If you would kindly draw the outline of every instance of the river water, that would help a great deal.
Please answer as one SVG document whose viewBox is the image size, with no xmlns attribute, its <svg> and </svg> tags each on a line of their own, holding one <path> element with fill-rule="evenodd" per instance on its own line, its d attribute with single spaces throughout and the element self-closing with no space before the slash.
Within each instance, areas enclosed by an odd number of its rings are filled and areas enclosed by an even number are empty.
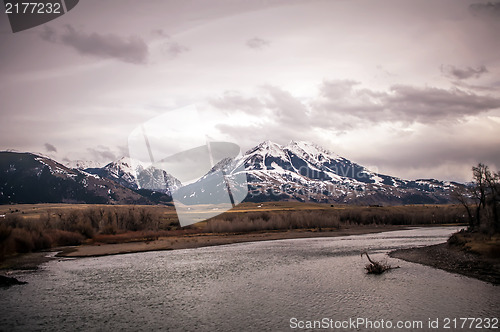
<svg viewBox="0 0 500 332">
<path fill-rule="evenodd" d="M 20 272 L 15 275 L 29 284 L 0 290 L 0 331 L 27 331 L 36 330 L 59 331 L 161 330 L 178 331 L 285 331 L 308 327 L 316 321 L 329 322 L 328 327 L 358 319 L 366 319 L 361 323 L 370 325 L 344 326 L 344 330 L 382 330 L 381 322 L 416 324 L 400 330 L 443 330 L 446 321 L 465 317 L 482 318 L 500 317 L 500 288 L 484 282 L 424 266 L 386 257 L 387 252 L 394 249 L 443 243 L 456 228 L 440 227 L 415 229 L 349 237 L 300 239 L 248 243 L 193 249 L 140 253 L 94 258 L 54 260 L 43 265 L 36 272 Z M 360 252 L 368 250 L 372 257 L 402 267 L 378 276 L 365 274 L 366 258 L 360 258 Z M 429 318 L 433 323 L 437 318 L 438 329 L 429 329 Z"/>
</svg>

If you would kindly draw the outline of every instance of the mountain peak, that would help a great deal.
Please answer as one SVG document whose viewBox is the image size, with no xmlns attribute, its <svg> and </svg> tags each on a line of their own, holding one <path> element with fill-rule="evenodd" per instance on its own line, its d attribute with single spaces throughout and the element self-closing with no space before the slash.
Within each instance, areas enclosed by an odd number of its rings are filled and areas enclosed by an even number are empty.
<svg viewBox="0 0 500 332">
<path fill-rule="evenodd" d="M 312 142 L 302 141 L 296 141 L 292 140 L 285 148 L 295 153 L 305 154 L 314 157 L 321 155 L 325 155 L 332 159 L 338 159 L 341 157 L 336 154 Z"/>
<path fill-rule="evenodd" d="M 64 163 L 65 166 L 71 168 L 78 169 L 82 170 L 90 168 L 101 168 L 102 166 L 99 162 L 86 160 L 71 160 L 73 161 L 68 161 Z"/>
<path fill-rule="evenodd" d="M 275 148 L 277 147 L 282 148 L 282 146 L 280 144 L 273 142 L 270 140 L 266 140 L 264 141 L 257 146 L 261 148 L 267 148 L 265 149 L 271 148 Z"/>
<path fill-rule="evenodd" d="M 277 143 L 273 142 L 269 140 L 266 140 L 256 146 L 245 153 L 245 155 L 248 155 L 258 153 L 263 154 L 278 155 L 283 154 L 283 146 Z"/>
<path fill-rule="evenodd" d="M 302 148 L 302 149 L 307 148 L 311 148 L 324 150 L 320 147 L 319 146 L 312 142 L 306 141 L 299 141 L 291 140 L 286 147 L 292 147 L 296 146 Z"/>
<path fill-rule="evenodd" d="M 132 163 L 133 163 L 131 158 L 127 156 L 126 156 L 118 159 L 107 164 L 106 166 L 114 164 L 128 165 L 132 165 Z"/>
</svg>

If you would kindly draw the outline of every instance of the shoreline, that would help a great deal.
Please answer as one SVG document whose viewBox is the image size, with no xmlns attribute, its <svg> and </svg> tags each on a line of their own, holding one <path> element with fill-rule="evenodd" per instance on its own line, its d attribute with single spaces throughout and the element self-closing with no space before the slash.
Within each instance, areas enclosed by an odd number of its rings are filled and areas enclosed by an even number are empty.
<svg viewBox="0 0 500 332">
<path fill-rule="evenodd" d="M 489 258 L 481 255 L 463 251 L 459 247 L 450 245 L 447 243 L 442 243 L 436 245 L 396 250 L 389 253 L 389 257 L 400 259 L 408 262 L 415 263 L 447 271 L 448 272 L 462 275 L 491 283 L 495 285 L 500 285 L 500 258 Z"/>
<path fill-rule="evenodd" d="M 74 247 L 63 247 L 55 248 L 45 251 L 22 254 L 6 258 L 0 265 L 0 271 L 5 272 L 19 270 L 36 270 L 39 265 L 57 258 L 75 258 L 96 257 L 153 251 L 188 249 L 239 243 L 265 241 L 291 239 L 325 237 L 336 237 L 369 234 L 408 229 L 408 226 L 398 225 L 370 225 L 368 226 L 352 226 L 339 229 L 319 231 L 315 229 L 300 230 L 255 232 L 240 234 L 225 234 L 203 233 L 190 235 L 162 237 L 153 241 L 130 242 L 111 244 L 100 243 L 84 244 Z"/>
<path fill-rule="evenodd" d="M 122 254 L 152 251 L 187 249 L 230 244 L 250 242 L 305 238 L 326 237 L 334 237 L 369 234 L 391 231 L 407 229 L 407 226 L 393 225 L 380 225 L 378 226 L 355 226 L 333 230 L 325 230 L 321 231 L 313 230 L 300 230 L 255 232 L 239 234 L 226 234 L 202 233 L 184 236 L 162 237 L 154 241 L 142 242 L 132 242 L 112 244 L 99 244 L 81 245 L 65 252 L 61 252 L 56 255 L 58 257 L 79 258 L 84 257 L 95 257 Z"/>
<path fill-rule="evenodd" d="M 127 242 L 112 244 L 101 243 L 85 244 L 78 246 L 59 247 L 48 250 L 17 255 L 9 257 L 0 263 L 0 272 L 3 274 L 21 270 L 37 270 L 41 264 L 60 258 L 84 258 L 117 255 L 153 251 L 188 249 L 240 243 L 292 239 L 326 237 L 336 237 L 371 234 L 391 231 L 404 230 L 416 226 L 396 225 L 357 225 L 334 230 L 300 229 L 284 231 L 270 231 L 235 234 L 200 233 L 188 235 L 161 237 L 156 240 L 150 241 Z M 396 250 L 389 253 L 389 257 L 401 259 L 410 262 L 425 265 L 468 276 L 496 284 L 500 284 L 500 260 L 482 259 L 477 255 L 461 251 L 457 248 L 448 248 L 447 242 L 438 245 Z M 417 227 L 427 227 L 446 226 L 448 225 L 422 225 Z"/>
</svg>

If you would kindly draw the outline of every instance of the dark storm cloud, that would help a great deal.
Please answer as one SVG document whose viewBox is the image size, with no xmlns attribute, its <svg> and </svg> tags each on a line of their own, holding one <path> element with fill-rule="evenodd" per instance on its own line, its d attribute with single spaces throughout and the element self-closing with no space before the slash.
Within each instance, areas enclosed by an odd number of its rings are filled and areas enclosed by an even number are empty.
<svg viewBox="0 0 500 332">
<path fill-rule="evenodd" d="M 470 4 L 469 8 L 472 14 L 475 16 L 483 17 L 500 18 L 500 2 L 489 2 L 487 3 L 482 3 Z"/>
<path fill-rule="evenodd" d="M 357 118 L 361 121 L 366 120 L 373 122 L 384 122 L 382 121 L 413 123 L 413 122 L 428 123 L 445 120 L 454 121 L 467 116 L 480 114 L 500 107 L 500 98 L 476 94 L 458 89 L 444 89 L 429 87 L 419 87 L 404 85 L 393 85 L 388 92 L 379 92 L 366 89 L 356 89 L 356 82 L 350 81 L 325 81 L 320 89 L 320 101 L 316 103 L 314 111 L 325 121 L 331 113 L 340 113 L 344 115 Z"/>
<path fill-rule="evenodd" d="M 61 43 L 73 48 L 81 54 L 94 56 L 102 58 L 114 58 L 125 62 L 138 64 L 147 62 L 148 52 L 148 45 L 139 37 L 130 35 L 127 39 L 117 35 L 111 34 L 86 33 L 78 31 L 68 24 L 62 33 L 58 33 L 50 28 L 45 28 L 40 34 L 41 38 L 48 41 Z"/>
<path fill-rule="evenodd" d="M 495 109 L 500 107 L 500 99 L 495 97 L 485 96 L 467 92 L 457 89 L 447 90 L 438 88 L 426 87 L 421 88 L 410 86 L 399 85 L 391 88 L 393 93 L 388 95 L 385 99 L 385 104 L 390 110 L 395 119 L 404 118 L 413 122 L 419 122 L 424 123 L 447 119 L 452 120 L 461 118 L 465 116 L 475 115 Z"/>
<path fill-rule="evenodd" d="M 450 65 L 446 66 L 441 66 L 441 72 L 446 76 L 455 79 L 462 80 L 472 78 L 478 78 L 484 74 L 488 72 L 487 68 L 483 65 L 475 69 L 471 67 L 468 67 L 464 69 Z"/>
<path fill-rule="evenodd" d="M 390 144 L 386 144 L 380 148 L 380 153 L 373 153 L 365 159 L 365 163 L 376 165 L 383 168 L 404 169 L 413 169 L 411 168 L 432 170 L 442 165 L 464 165 L 464 176 L 463 180 L 469 179 L 471 167 L 479 162 L 483 162 L 487 164 L 496 166 L 500 165 L 499 140 L 495 139 L 481 138 L 479 134 L 463 133 L 454 136 L 452 142 L 455 144 L 450 144 L 450 139 L 446 131 L 438 127 L 429 127 L 415 137 L 410 137 L 396 140 Z M 393 158 L 389 160 L 386 155 L 390 152 Z M 443 175 L 445 179 L 450 175 Z"/>
<path fill-rule="evenodd" d="M 246 45 L 250 48 L 258 50 L 260 50 L 270 45 L 270 42 L 261 38 L 255 37 L 246 41 Z"/>
<path fill-rule="evenodd" d="M 45 143 L 44 146 L 47 152 L 57 152 L 57 148 L 53 145 L 49 143 Z"/>
</svg>

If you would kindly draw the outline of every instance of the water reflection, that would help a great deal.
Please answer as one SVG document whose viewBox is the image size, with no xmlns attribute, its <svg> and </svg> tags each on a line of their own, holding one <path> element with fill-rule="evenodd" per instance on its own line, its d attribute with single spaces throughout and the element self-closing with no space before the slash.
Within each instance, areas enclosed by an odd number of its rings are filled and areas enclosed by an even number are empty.
<svg viewBox="0 0 500 332">
<path fill-rule="evenodd" d="M 286 240 L 240 244 L 185 250 L 141 253 L 106 257 L 48 262 L 41 271 L 21 276 L 30 284 L 0 291 L 0 296 L 5 309 L 1 313 L 0 326 L 5 330 L 148 330 L 157 329 L 178 331 L 211 330 L 290 330 L 290 318 L 312 320 L 326 317 L 339 320 L 360 317 L 389 320 L 421 320 L 427 322 L 429 318 L 460 317 L 490 317 L 498 314 L 500 292 L 498 287 L 476 280 L 415 264 L 388 258 L 389 263 L 402 267 L 380 276 L 366 275 L 363 269 L 366 261 L 359 256 L 362 251 L 368 250 L 374 259 L 384 259 L 388 250 L 441 243 L 456 229 L 448 228 L 431 228 L 347 237 Z"/>
</svg>

